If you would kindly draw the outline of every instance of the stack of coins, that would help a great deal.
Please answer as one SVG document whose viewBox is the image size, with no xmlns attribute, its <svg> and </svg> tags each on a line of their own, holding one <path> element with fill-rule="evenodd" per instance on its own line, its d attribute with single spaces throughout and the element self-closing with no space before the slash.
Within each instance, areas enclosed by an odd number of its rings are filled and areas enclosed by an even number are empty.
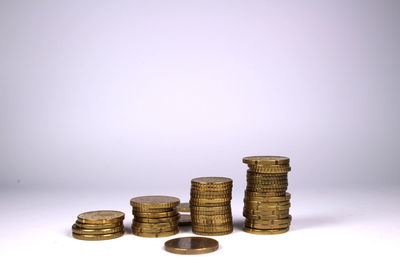
<svg viewBox="0 0 400 267">
<path fill-rule="evenodd" d="M 192 224 L 192 232 L 199 235 L 225 235 L 231 233 L 233 229 L 231 206 L 230 202 L 232 198 L 232 189 L 233 183 L 232 179 L 223 177 L 204 177 L 200 178 L 196 178 L 191 180 L 191 192 L 190 205 Z"/>
<path fill-rule="evenodd" d="M 176 208 L 180 202 L 179 198 L 167 196 L 144 196 L 132 198 L 130 201 L 133 211 L 134 218 L 132 222 L 132 234 L 143 237 L 164 237 L 174 235 L 179 232 L 178 227 L 179 214 Z"/>
<path fill-rule="evenodd" d="M 291 169 L 289 164 L 290 160 L 286 157 L 274 156 L 254 156 L 243 158 L 243 162 L 247 164 L 249 168 L 247 172 L 247 187 L 245 193 L 243 215 L 246 219 L 245 222 L 244 231 L 255 234 L 276 234 L 288 232 L 291 222 L 291 216 L 289 215 L 290 201 L 290 194 L 286 192 L 288 185 L 288 173 Z"/>
<path fill-rule="evenodd" d="M 72 227 L 72 234 L 74 238 L 82 240 L 106 240 L 116 238 L 122 236 L 124 232 L 123 220 L 125 216 L 123 212 L 110 210 L 101 210 L 97 211 L 92 211 L 79 214 L 75 223 Z"/>
</svg>

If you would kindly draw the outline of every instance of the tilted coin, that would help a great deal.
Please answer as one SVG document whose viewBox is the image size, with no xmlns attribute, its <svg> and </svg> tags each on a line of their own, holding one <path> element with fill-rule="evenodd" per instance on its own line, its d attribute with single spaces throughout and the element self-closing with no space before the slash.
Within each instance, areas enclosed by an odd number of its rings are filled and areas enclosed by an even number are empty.
<svg viewBox="0 0 400 267">
<path fill-rule="evenodd" d="M 151 218 L 155 218 L 172 217 L 178 215 L 178 212 L 175 210 L 167 212 L 133 212 L 133 215 L 138 217 Z"/>
<path fill-rule="evenodd" d="M 180 212 L 190 212 L 190 203 L 180 203 L 177 207 L 177 211 Z"/>
<path fill-rule="evenodd" d="M 286 157 L 278 156 L 249 156 L 243 158 L 243 163 L 254 165 L 287 165 L 290 163 L 290 159 Z"/>
<path fill-rule="evenodd" d="M 107 240 L 116 238 L 120 237 L 125 233 L 122 231 L 120 232 L 115 233 L 100 235 L 85 235 L 73 233 L 72 234 L 74 238 L 82 240 L 94 241 L 101 240 Z"/>
<path fill-rule="evenodd" d="M 265 235 L 280 234 L 285 233 L 289 231 L 289 228 L 277 229 L 270 230 L 258 229 L 250 228 L 245 226 L 243 229 L 245 232 L 254 234 Z"/>
<path fill-rule="evenodd" d="M 179 220 L 178 221 L 178 225 L 181 226 L 188 226 L 192 225 L 191 215 L 189 214 L 181 214 L 181 216 Z"/>
<path fill-rule="evenodd" d="M 132 198 L 130 201 L 130 203 L 132 207 L 145 208 L 171 208 L 176 206 L 181 202 L 178 198 L 170 196 L 161 196 L 157 195 L 155 196 L 144 196 Z"/>
<path fill-rule="evenodd" d="M 132 207 L 132 211 L 137 212 L 165 212 L 172 211 L 176 208 L 172 207 L 174 208 L 157 208 L 141 207 Z"/>
<path fill-rule="evenodd" d="M 101 224 L 92 224 L 82 223 L 77 220 L 75 223 L 78 227 L 86 229 L 102 229 L 113 228 L 121 226 L 123 226 L 123 225 L 122 221 L 117 223 Z"/>
<path fill-rule="evenodd" d="M 178 238 L 166 241 L 164 245 L 166 251 L 177 254 L 183 254 L 187 255 L 202 254 L 209 253 L 217 250 L 219 246 L 219 242 L 211 238 L 195 237 L 184 237 L 182 238 Z"/>
<path fill-rule="evenodd" d="M 95 229 L 88 229 L 82 228 L 74 224 L 72 227 L 72 232 L 76 234 L 88 235 L 107 234 L 120 232 L 124 230 L 124 227 L 122 226 L 115 227 L 113 228 Z"/>
<path fill-rule="evenodd" d="M 93 211 L 82 213 L 78 215 L 78 221 L 82 223 L 93 224 L 101 224 L 116 223 L 120 222 L 124 219 L 125 215 L 123 212 L 111 210 L 100 210 L 96 211 Z"/>
<path fill-rule="evenodd" d="M 132 226 L 138 227 L 151 228 L 161 228 L 166 227 L 166 228 L 171 227 L 175 227 L 179 224 L 178 223 L 177 221 L 173 222 L 169 222 L 153 223 L 147 223 L 139 222 L 134 219 L 132 222 Z"/>
<path fill-rule="evenodd" d="M 134 221 L 148 223 L 153 223 L 170 222 L 176 222 L 179 220 L 180 216 L 179 214 L 176 215 L 171 217 L 153 218 L 140 217 L 136 216 L 134 217 Z"/>
</svg>

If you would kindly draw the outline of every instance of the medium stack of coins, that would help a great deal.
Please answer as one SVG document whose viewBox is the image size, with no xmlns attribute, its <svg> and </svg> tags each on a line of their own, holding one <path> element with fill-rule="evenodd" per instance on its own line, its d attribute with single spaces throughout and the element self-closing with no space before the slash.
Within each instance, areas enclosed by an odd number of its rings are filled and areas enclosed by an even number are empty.
<svg viewBox="0 0 400 267">
<path fill-rule="evenodd" d="M 191 190 L 190 207 L 192 223 L 192 232 L 199 235 L 225 235 L 231 233 L 233 230 L 232 215 L 231 209 L 232 189 L 233 184 L 232 179 L 223 177 L 204 177 L 200 178 L 196 178 L 191 180 Z"/>
<path fill-rule="evenodd" d="M 255 156 L 243 158 L 243 162 L 247 164 L 249 168 L 247 172 L 247 187 L 245 193 L 243 215 L 246 218 L 245 222 L 244 231 L 255 234 L 276 234 L 288 232 L 291 222 L 291 216 L 289 215 L 290 201 L 290 194 L 286 192 L 288 185 L 288 173 L 291 169 L 289 164 L 290 160 L 286 157 L 272 156 Z"/>
<path fill-rule="evenodd" d="M 116 238 L 122 236 L 124 232 L 123 220 L 125 216 L 123 212 L 118 211 L 106 210 L 101 210 L 97 211 L 92 211 L 79 214 L 75 223 L 72 227 L 72 233 L 74 238 L 82 240 L 106 240 Z"/>
<path fill-rule="evenodd" d="M 130 201 L 133 211 L 134 218 L 132 222 L 132 234 L 143 237 L 164 237 L 174 235 L 179 232 L 178 226 L 179 214 L 176 208 L 180 202 L 179 198 L 167 196 L 144 196 L 132 198 Z"/>
</svg>

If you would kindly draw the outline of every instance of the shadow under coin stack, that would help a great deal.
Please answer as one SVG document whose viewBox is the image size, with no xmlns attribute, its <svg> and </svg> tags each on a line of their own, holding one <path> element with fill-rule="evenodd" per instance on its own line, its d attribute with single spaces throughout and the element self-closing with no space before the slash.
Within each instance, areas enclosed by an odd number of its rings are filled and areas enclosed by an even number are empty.
<svg viewBox="0 0 400 267">
<path fill-rule="evenodd" d="M 79 214 L 75 223 L 72 227 L 72 234 L 74 238 L 82 240 L 105 240 L 117 238 L 124 234 L 124 230 L 123 221 L 125 216 L 123 212 L 110 210 L 101 210 L 97 211 L 92 211 Z"/>
<path fill-rule="evenodd" d="M 167 196 L 144 196 L 132 198 L 130 201 L 134 218 L 132 222 L 132 234 L 143 237 L 165 237 L 177 234 L 179 232 L 178 225 L 179 214 L 176 208 L 180 202 L 179 198 Z"/>
<path fill-rule="evenodd" d="M 253 234 L 278 234 L 288 232 L 291 221 L 291 216 L 289 215 L 290 201 L 290 194 L 286 192 L 288 185 L 288 173 L 291 169 L 289 164 L 290 159 L 286 157 L 272 156 L 255 156 L 243 158 L 243 162 L 247 164 L 249 168 L 247 172 L 247 187 L 245 192 L 243 216 L 246 218 L 245 222 L 244 231 Z"/>
<path fill-rule="evenodd" d="M 192 232 L 199 235 L 206 235 L 210 236 L 217 235 L 225 235 L 233 232 L 232 214 L 231 209 L 232 189 L 233 183 L 232 179 L 223 177 L 203 177 L 201 178 L 196 178 L 191 180 L 191 190 L 190 207 L 192 223 Z"/>
</svg>

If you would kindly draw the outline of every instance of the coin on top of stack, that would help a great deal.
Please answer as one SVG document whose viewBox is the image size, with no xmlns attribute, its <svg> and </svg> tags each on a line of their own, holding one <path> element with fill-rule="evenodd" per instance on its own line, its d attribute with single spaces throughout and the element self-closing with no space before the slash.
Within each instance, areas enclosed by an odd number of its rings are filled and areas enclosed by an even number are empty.
<svg viewBox="0 0 400 267">
<path fill-rule="evenodd" d="M 232 179 L 224 177 L 201 177 L 192 179 L 191 184 L 191 190 L 190 207 L 192 223 L 192 232 L 199 235 L 225 235 L 233 232 L 233 227 L 231 207 L 232 191 L 233 183 Z"/>
<path fill-rule="evenodd" d="M 75 223 L 72 227 L 72 234 L 74 238 L 82 240 L 104 240 L 113 239 L 122 236 L 124 233 L 124 229 L 123 222 L 125 215 L 123 212 L 111 210 L 99 210 L 97 211 L 92 211 L 79 214 Z"/>
<path fill-rule="evenodd" d="M 132 223 L 132 234 L 143 237 L 164 237 L 174 235 L 179 232 L 178 226 L 179 214 L 176 208 L 180 202 L 179 198 L 168 196 L 142 196 L 133 198 L 129 201 L 132 207 L 132 213 L 134 216 Z"/>
<path fill-rule="evenodd" d="M 249 168 L 247 172 L 247 186 L 245 192 L 243 215 L 246 219 L 245 222 L 244 231 L 255 234 L 276 234 L 288 232 L 291 222 L 291 217 L 289 213 L 291 195 L 287 193 L 288 181 L 288 173 L 291 169 L 290 164 L 290 159 L 286 157 L 276 156 L 253 156 L 243 158 L 243 162 L 247 164 Z"/>
</svg>

